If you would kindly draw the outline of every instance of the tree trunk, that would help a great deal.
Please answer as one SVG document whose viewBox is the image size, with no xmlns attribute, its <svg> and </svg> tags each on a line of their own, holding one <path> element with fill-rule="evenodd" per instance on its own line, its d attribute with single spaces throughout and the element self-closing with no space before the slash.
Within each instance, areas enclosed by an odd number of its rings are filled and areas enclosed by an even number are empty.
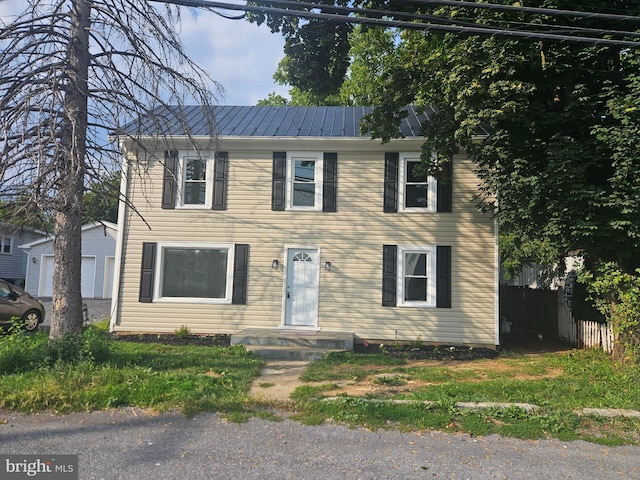
<svg viewBox="0 0 640 480">
<path fill-rule="evenodd" d="M 82 256 L 81 234 L 82 218 L 82 199 L 84 187 L 88 92 L 90 5 L 86 0 L 73 0 L 72 5 L 68 49 L 68 76 L 64 90 L 64 109 L 60 123 L 60 146 L 55 160 L 59 170 L 61 180 L 54 198 L 55 209 L 54 244 L 53 302 L 50 338 L 58 338 L 68 332 L 79 332 L 82 325 L 81 266 Z"/>
</svg>

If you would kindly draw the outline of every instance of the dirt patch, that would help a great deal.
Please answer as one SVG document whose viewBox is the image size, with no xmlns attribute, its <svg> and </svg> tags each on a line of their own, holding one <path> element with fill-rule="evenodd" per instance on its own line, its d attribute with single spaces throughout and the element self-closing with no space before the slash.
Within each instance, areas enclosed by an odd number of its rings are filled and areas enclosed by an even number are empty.
<svg viewBox="0 0 640 480">
<path fill-rule="evenodd" d="M 414 378 L 410 373 L 412 369 L 427 368 L 439 369 L 454 373 L 469 372 L 463 379 L 456 379 L 457 382 L 475 383 L 489 380 L 493 378 L 508 378 L 512 380 L 536 380 L 556 378 L 562 374 L 562 368 L 548 369 L 540 373 L 528 373 L 523 371 L 520 365 L 514 365 L 509 358 L 501 358 L 497 357 L 493 359 L 463 360 L 408 360 L 402 365 L 390 368 L 382 366 L 370 368 L 371 373 L 366 378 L 334 381 L 328 382 L 321 382 L 317 384 L 332 383 L 337 385 L 336 390 L 322 392 L 326 395 L 346 394 L 350 396 L 372 396 L 381 397 L 411 392 L 417 389 L 440 383 L 436 381 L 424 381 Z M 315 381 L 308 384 L 313 385 Z"/>
</svg>

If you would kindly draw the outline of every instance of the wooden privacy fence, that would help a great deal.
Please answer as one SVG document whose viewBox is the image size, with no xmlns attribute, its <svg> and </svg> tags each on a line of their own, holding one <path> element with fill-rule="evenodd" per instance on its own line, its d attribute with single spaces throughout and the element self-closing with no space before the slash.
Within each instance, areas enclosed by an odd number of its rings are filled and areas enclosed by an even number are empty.
<svg viewBox="0 0 640 480">
<path fill-rule="evenodd" d="M 560 340 L 566 341 L 580 348 L 600 348 L 609 353 L 613 352 L 614 344 L 614 335 L 610 324 L 593 321 L 575 320 L 572 315 L 563 290 L 559 288 L 558 293 L 558 336 Z"/>
<path fill-rule="evenodd" d="M 614 350 L 614 337 L 610 324 L 594 321 L 574 320 L 567 298 L 563 289 L 553 290 L 533 289 L 525 287 L 502 286 L 500 288 L 500 315 L 505 317 L 515 328 L 540 334 L 546 339 L 559 340 L 569 343 L 579 348 L 601 348 L 610 354 Z"/>
</svg>

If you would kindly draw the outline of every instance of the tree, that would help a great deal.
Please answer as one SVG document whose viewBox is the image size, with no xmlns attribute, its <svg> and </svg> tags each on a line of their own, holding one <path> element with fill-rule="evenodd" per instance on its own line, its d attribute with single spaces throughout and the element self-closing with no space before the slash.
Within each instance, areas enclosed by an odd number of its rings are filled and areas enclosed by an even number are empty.
<svg viewBox="0 0 640 480">
<path fill-rule="evenodd" d="M 123 133 L 122 125 L 129 124 L 126 134 L 135 140 L 140 134 L 166 131 L 167 120 L 154 113 L 159 106 L 180 117 L 179 110 L 169 105 L 194 102 L 207 106 L 211 104 L 216 86 L 202 70 L 187 58 L 176 32 L 180 12 L 171 6 L 159 11 L 146 0 L 27 0 L 25 11 L 0 24 L 0 121 L 4 128 L 0 142 L 0 194 L 2 198 L 20 199 L 19 212 L 28 218 L 46 211 L 54 215 L 54 254 L 53 309 L 51 317 L 51 339 L 79 330 L 82 323 L 82 301 L 80 291 L 81 231 L 85 185 L 98 181 L 104 171 L 111 171 L 119 157 L 118 140 Z M 202 120 L 212 128 L 213 119 L 206 118 Z M 159 145 L 165 144 L 169 137 L 160 137 Z"/>
<path fill-rule="evenodd" d="M 90 183 L 83 197 L 83 224 L 102 220 L 114 223 L 118 223 L 118 207 L 119 203 L 121 175 L 119 171 L 106 174 L 102 179 Z"/>
<path fill-rule="evenodd" d="M 614 260 L 628 272 L 640 265 L 640 193 L 637 180 L 640 176 L 637 141 L 640 99 L 637 51 L 621 46 L 516 39 L 505 36 L 466 36 L 419 31 L 360 27 L 350 37 L 351 67 L 341 89 L 343 102 L 377 106 L 362 126 L 384 141 L 399 135 L 398 127 L 404 105 L 436 105 L 440 111 L 425 128 L 424 162 L 426 170 L 436 175 L 458 147 L 462 147 L 472 159 L 483 182 L 478 202 L 482 209 L 496 213 L 501 231 L 510 235 L 510 252 L 544 252 L 547 261 L 551 250 L 557 256 L 576 251 L 589 255 L 595 264 Z M 587 19 L 514 9 L 510 11 L 427 5 L 423 2 L 379 2 L 365 3 L 370 6 L 446 19 L 452 24 L 528 30 L 560 31 L 581 35 L 599 31 L 620 39 L 625 26 L 630 30 L 639 23 L 625 24 L 600 14 Z M 640 0 L 584 0 L 577 2 L 553 0 L 525 2 L 527 7 L 640 15 Z M 311 95 L 324 93 L 302 83 L 291 83 L 295 88 L 311 88 Z M 478 135 L 490 125 L 491 133 L 483 138 Z M 514 264 L 532 259 L 512 257 Z M 436 161 L 430 161 L 432 150 L 438 153 Z M 295 29 L 296 21 L 284 24 Z M 317 46 L 311 43 L 306 46 L 312 51 Z"/>
</svg>

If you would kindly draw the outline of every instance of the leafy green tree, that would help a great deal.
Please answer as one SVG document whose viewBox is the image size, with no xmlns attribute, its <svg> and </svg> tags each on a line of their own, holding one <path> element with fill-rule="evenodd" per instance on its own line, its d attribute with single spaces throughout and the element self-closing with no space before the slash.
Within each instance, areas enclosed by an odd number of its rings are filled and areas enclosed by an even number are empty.
<svg viewBox="0 0 640 480">
<path fill-rule="evenodd" d="M 97 181 L 90 183 L 83 197 L 83 224 L 103 220 L 118 224 L 118 210 L 120 191 L 120 185 L 121 173 L 117 171 L 105 175 L 102 180 Z"/>
<path fill-rule="evenodd" d="M 482 36 L 465 36 L 418 31 L 361 27 L 349 35 L 351 67 L 339 91 L 343 103 L 377 106 L 362 126 L 384 141 L 398 136 L 404 105 L 436 105 L 440 110 L 425 127 L 424 156 L 426 169 L 437 175 L 441 166 L 461 146 L 471 158 L 483 183 L 478 206 L 497 215 L 501 231 L 510 236 L 511 264 L 515 264 L 578 251 L 590 256 L 594 263 L 614 261 L 628 272 L 640 264 L 640 208 L 638 142 L 639 71 L 636 51 L 621 47 Z M 352 4 L 447 17 L 451 23 L 501 26 L 550 31 L 586 28 L 604 31 L 622 30 L 620 23 L 605 17 L 583 19 L 520 11 L 501 11 L 430 5 L 421 2 L 372 2 Z M 595 12 L 621 12 L 631 16 L 640 14 L 640 0 L 528 1 L 525 6 Z M 296 83 L 295 77 L 288 77 L 292 86 L 321 96 L 327 92 L 308 83 Z M 301 22 L 284 22 L 281 26 L 296 30 Z M 479 134 L 490 125 L 491 133 L 483 137 Z M 437 161 L 429 161 L 431 151 L 437 152 Z M 306 48 L 311 52 L 318 47 L 310 42 Z M 534 257 L 524 258 L 523 251 L 527 251 Z"/>
</svg>

